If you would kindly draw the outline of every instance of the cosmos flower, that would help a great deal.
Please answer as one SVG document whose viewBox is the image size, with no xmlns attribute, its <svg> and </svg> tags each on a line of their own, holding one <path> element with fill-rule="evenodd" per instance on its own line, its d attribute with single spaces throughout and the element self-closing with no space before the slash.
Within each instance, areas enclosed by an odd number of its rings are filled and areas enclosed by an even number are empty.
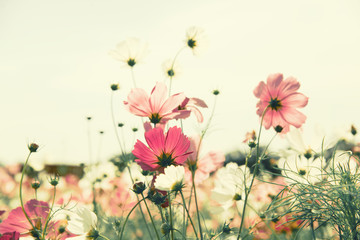
<svg viewBox="0 0 360 240">
<path fill-rule="evenodd" d="M 148 45 L 136 38 L 130 38 L 117 44 L 116 49 L 109 52 L 109 54 L 117 60 L 123 62 L 126 66 L 133 67 L 138 63 L 142 61 L 144 57 L 148 54 Z"/>
<path fill-rule="evenodd" d="M 182 166 L 176 166 L 172 165 L 167 167 L 164 170 L 164 174 L 159 174 L 156 178 L 154 185 L 156 189 L 162 190 L 165 191 L 177 191 L 181 190 L 184 186 L 184 180 L 185 168 Z"/>
<path fill-rule="evenodd" d="M 208 43 L 207 38 L 205 34 L 203 29 L 198 27 L 193 26 L 186 30 L 186 37 L 185 41 L 186 45 L 187 46 L 191 49 L 194 55 L 198 55 L 207 47 Z"/>
<path fill-rule="evenodd" d="M 229 163 L 223 168 L 219 169 L 217 173 L 217 177 L 215 181 L 215 187 L 212 191 L 212 199 L 219 203 L 226 209 L 230 208 L 235 203 L 238 209 L 241 209 L 243 205 L 243 201 L 245 198 L 245 183 L 248 188 L 251 181 L 250 173 L 250 169 L 244 165 L 239 167 L 236 163 Z"/>
<path fill-rule="evenodd" d="M 77 240 L 84 240 L 95 239 L 99 236 L 99 232 L 96 229 L 97 220 L 97 216 L 93 212 L 89 210 L 85 207 L 79 207 L 75 209 L 75 211 L 70 214 L 70 220 L 68 223 L 67 229 L 72 233 L 79 236 L 73 237 L 68 238 L 66 239 Z"/>
<path fill-rule="evenodd" d="M 190 142 L 187 137 L 183 134 L 181 129 L 177 127 L 171 127 L 168 131 L 164 137 L 164 130 L 160 128 L 155 128 L 150 130 L 145 133 L 145 138 L 149 148 L 145 144 L 138 140 L 137 141 L 132 152 L 137 159 L 135 161 L 140 165 L 143 170 L 150 171 L 162 170 L 168 166 L 173 165 L 183 165 L 186 160 L 188 156 L 191 152 L 187 152 L 190 145 Z"/>
<path fill-rule="evenodd" d="M 137 88 L 132 89 L 128 96 L 127 101 L 124 101 L 125 106 L 132 114 L 143 117 L 148 117 L 151 123 L 156 124 L 160 123 L 163 124 L 167 122 L 168 120 L 176 118 L 184 118 L 189 117 L 190 111 L 184 111 L 174 112 L 173 110 L 179 106 L 184 100 L 186 96 L 182 93 L 175 94 L 167 98 L 167 88 L 165 84 L 158 81 L 156 85 L 152 91 L 150 97 L 148 95 L 143 89 Z"/>
<path fill-rule="evenodd" d="M 174 112 L 180 112 L 184 111 L 184 115 L 189 113 L 187 112 L 190 111 L 195 114 L 196 117 L 198 122 L 201 123 L 203 122 L 203 116 L 198 107 L 206 108 L 208 107 L 204 101 L 198 98 L 188 98 L 186 97 L 183 102 L 179 105 L 177 109 L 174 110 Z"/>
<path fill-rule="evenodd" d="M 34 230 L 32 226 L 24 214 L 21 207 L 12 210 L 9 214 L 8 218 L 3 221 L 0 225 L 0 233 L 18 232 L 22 236 L 32 236 L 37 235 L 42 233 L 42 227 L 45 226 L 45 222 L 48 216 L 49 212 L 49 206 L 47 202 L 39 201 L 32 199 L 25 204 L 24 208 L 32 223 L 35 228 Z M 53 228 L 52 227 L 53 223 L 49 223 L 49 229 Z"/>
<path fill-rule="evenodd" d="M 164 74 L 167 78 L 171 78 L 172 79 L 177 78 L 180 74 L 181 76 L 181 68 L 177 62 L 171 59 L 167 59 L 162 65 L 162 67 Z"/>
<path fill-rule="evenodd" d="M 307 158 L 303 155 L 294 154 L 286 158 L 281 158 L 278 165 L 280 169 L 282 169 L 284 177 L 286 175 L 286 181 L 290 183 L 297 182 L 307 184 L 314 184 L 322 181 L 324 176 L 323 172 L 323 168 L 324 168 L 326 164 L 324 158 Z"/>
<path fill-rule="evenodd" d="M 199 146 L 200 136 L 195 136 L 190 138 L 190 146 L 188 150 L 192 152 L 189 156 L 187 162 L 189 166 L 186 170 L 186 177 L 187 181 L 192 182 L 192 173 L 190 169 L 196 169 L 195 176 L 195 184 L 200 184 L 210 176 L 210 173 L 214 172 L 222 166 L 225 160 L 225 155 L 220 152 L 216 151 L 212 151 L 208 152 L 203 156 L 199 157 L 198 154 L 198 150 Z"/>
<path fill-rule="evenodd" d="M 257 105 L 257 114 L 261 117 L 266 108 L 266 111 L 263 120 L 264 127 L 267 129 L 279 126 L 283 128 L 282 133 L 288 132 L 291 125 L 297 128 L 299 128 L 305 121 L 307 117 L 295 108 L 301 108 L 306 106 L 309 98 L 302 94 L 297 92 L 300 86 L 299 82 L 294 77 L 289 77 L 283 81 L 283 75 L 279 73 L 269 75 L 266 84 L 262 80 L 253 92 L 255 96 L 260 99 Z"/>
<path fill-rule="evenodd" d="M 20 234 L 18 232 L 14 231 L 15 232 L 8 232 L 3 234 L 0 238 L 0 240 L 19 240 L 20 238 Z"/>
</svg>

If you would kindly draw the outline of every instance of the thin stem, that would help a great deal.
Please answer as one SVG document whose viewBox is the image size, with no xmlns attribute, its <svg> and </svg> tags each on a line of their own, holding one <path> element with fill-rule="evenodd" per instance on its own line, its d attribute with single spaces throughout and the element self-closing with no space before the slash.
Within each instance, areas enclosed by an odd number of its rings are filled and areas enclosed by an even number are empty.
<svg viewBox="0 0 360 240">
<path fill-rule="evenodd" d="M 170 230 L 171 240 L 174 240 L 174 236 L 173 225 L 172 213 L 171 202 L 171 195 L 169 191 L 168 196 L 169 205 L 170 219 Z"/>
<path fill-rule="evenodd" d="M 316 240 L 316 238 L 314 228 L 313 220 L 311 217 L 311 230 L 313 239 Z"/>
<path fill-rule="evenodd" d="M 111 240 L 105 236 L 100 234 L 100 237 L 104 238 L 102 239 Z"/>
<path fill-rule="evenodd" d="M 160 240 L 160 237 L 157 231 L 157 229 L 154 222 L 153 218 L 147 204 L 145 200 L 144 201 L 146 207 L 151 220 L 151 222 L 153 226 L 155 232 L 158 239 L 159 240 Z M 145 198 L 143 194 L 142 192 L 141 195 L 143 198 L 144 200 Z"/>
<path fill-rule="evenodd" d="M 89 156 L 90 164 L 91 166 L 93 162 L 92 161 L 92 149 L 91 134 L 91 129 L 90 125 L 91 117 L 90 119 L 88 118 L 87 130 L 88 140 Z"/>
<path fill-rule="evenodd" d="M 31 225 L 34 230 L 35 228 L 35 227 L 30 219 L 30 218 L 26 212 L 24 206 L 22 196 L 22 184 L 26 169 L 28 161 L 32 152 L 30 151 L 26 159 L 25 163 L 23 167 L 20 183 L 19 195 L 21 207 L 23 212 L 26 217 L 28 221 Z"/>
<path fill-rule="evenodd" d="M 49 211 L 46 221 L 45 226 L 43 230 L 43 239 L 45 239 L 46 230 L 49 222 L 50 220 L 50 213 Z M 52 203 L 50 210 L 51 212 L 54 206 L 56 195 L 56 186 L 54 186 L 53 200 Z"/>
<path fill-rule="evenodd" d="M 110 106 L 112 121 L 114 129 L 114 130 L 116 137 L 118 143 L 122 153 L 124 153 L 124 150 L 121 143 L 117 128 L 115 121 L 113 106 L 113 99 L 114 93 L 112 90 L 111 97 L 111 102 Z"/>
<path fill-rule="evenodd" d="M 194 195 L 196 208 L 198 221 L 200 236 L 201 240 L 203 240 L 203 236 L 202 231 L 201 224 L 199 211 L 197 199 L 196 189 L 195 182 L 195 171 L 192 175 L 192 182 L 194 189 Z"/>
<path fill-rule="evenodd" d="M 176 60 L 179 55 L 182 51 L 182 50 L 186 48 L 187 47 L 182 47 L 177 53 L 174 58 L 171 66 L 171 70 L 173 70 Z M 169 98 L 171 94 L 172 81 L 173 77 L 173 76 L 170 76 L 169 89 Z"/>
<path fill-rule="evenodd" d="M 146 199 L 141 199 L 143 200 L 138 201 L 135 205 L 130 211 L 126 217 L 126 218 L 123 225 L 122 230 L 121 228 L 120 240 L 122 239 L 123 233 L 127 222 L 131 214 L 135 209 L 138 205 L 140 205 L 141 202 L 145 200 Z"/>
<path fill-rule="evenodd" d="M 260 145 L 261 129 L 262 131 L 263 120 L 268 107 L 266 107 L 262 115 L 261 120 L 259 132 L 257 140 L 257 144 L 256 161 L 252 179 L 250 185 L 248 189 L 246 189 L 246 185 L 244 181 L 245 187 L 245 198 L 244 203 L 239 230 L 237 238 L 237 240 L 239 240 L 244 222 L 246 207 L 248 199 L 248 197 L 252 188 L 256 174 L 258 170 L 260 159 L 259 160 Z"/>
<path fill-rule="evenodd" d="M 133 67 L 131 67 L 131 70 L 132 80 L 135 88 L 137 88 L 134 74 Z"/>
<path fill-rule="evenodd" d="M 180 191 L 181 196 L 183 201 L 184 207 L 185 211 L 186 210 L 188 218 L 190 221 L 193 228 L 194 232 L 196 236 L 196 239 L 198 239 L 198 237 L 195 226 L 190 216 L 188 209 L 186 207 L 185 199 L 182 191 Z M 184 232 L 186 233 L 186 231 Z M 185 235 L 186 238 L 186 234 Z"/>
</svg>

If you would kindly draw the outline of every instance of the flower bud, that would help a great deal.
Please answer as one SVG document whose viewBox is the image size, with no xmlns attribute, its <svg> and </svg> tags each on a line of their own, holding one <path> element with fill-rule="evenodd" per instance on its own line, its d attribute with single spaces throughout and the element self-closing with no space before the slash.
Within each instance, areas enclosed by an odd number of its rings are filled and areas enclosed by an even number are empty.
<svg viewBox="0 0 360 240">
<path fill-rule="evenodd" d="M 161 228 L 161 233 L 164 235 L 168 235 L 170 233 L 171 227 L 168 223 L 166 223 L 166 222 L 162 224 L 160 230 Z"/>
<path fill-rule="evenodd" d="M 216 96 L 217 94 L 218 96 L 220 92 L 219 91 L 219 90 L 215 89 L 215 91 L 214 89 L 212 93 Z"/>
<path fill-rule="evenodd" d="M 354 125 L 351 125 L 351 134 L 355 136 L 357 134 L 357 130 Z"/>
<path fill-rule="evenodd" d="M 255 148 L 256 147 L 256 143 L 254 141 L 250 141 L 248 144 L 249 147 L 251 148 Z"/>
<path fill-rule="evenodd" d="M 274 128 L 277 133 L 281 133 L 283 129 L 283 127 L 279 125 L 278 125 Z"/>
<path fill-rule="evenodd" d="M 110 86 L 112 91 L 115 91 L 119 89 L 119 84 L 111 84 L 111 86 Z"/>
<path fill-rule="evenodd" d="M 36 190 L 40 187 L 40 183 L 39 182 L 35 182 L 31 184 L 31 187 L 35 190 Z"/>
<path fill-rule="evenodd" d="M 139 129 L 135 127 L 133 128 L 132 129 L 133 132 L 137 132 L 138 130 Z"/>
<path fill-rule="evenodd" d="M 123 127 L 124 125 L 124 123 L 118 123 L 118 127 Z"/>
<path fill-rule="evenodd" d="M 30 152 L 36 152 L 38 150 L 39 146 L 37 144 L 33 143 L 32 143 L 28 145 L 28 148 Z"/>
<path fill-rule="evenodd" d="M 139 194 L 143 193 L 143 192 L 146 188 L 145 184 L 142 182 L 138 182 L 133 185 L 133 189 L 132 189 L 134 193 Z"/>
</svg>

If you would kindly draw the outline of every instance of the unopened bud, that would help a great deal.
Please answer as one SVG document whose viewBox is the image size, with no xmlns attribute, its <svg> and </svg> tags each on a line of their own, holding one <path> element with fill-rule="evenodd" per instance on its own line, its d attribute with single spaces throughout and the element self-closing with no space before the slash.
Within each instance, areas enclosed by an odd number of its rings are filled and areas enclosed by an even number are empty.
<svg viewBox="0 0 360 240">
<path fill-rule="evenodd" d="M 138 130 L 139 129 L 135 127 L 133 128 L 132 129 L 133 132 L 137 132 Z"/>
<path fill-rule="evenodd" d="M 40 183 L 39 182 L 35 182 L 31 184 L 31 187 L 35 190 L 36 190 L 40 187 Z"/>
<path fill-rule="evenodd" d="M 161 227 L 161 233 L 164 235 L 168 235 L 170 233 L 171 227 L 168 223 L 167 224 L 166 222 L 162 224 Z"/>
<path fill-rule="evenodd" d="M 37 144 L 33 143 L 32 143 L 28 145 L 28 148 L 30 152 L 36 152 L 38 150 L 39 146 Z"/>
<path fill-rule="evenodd" d="M 215 91 L 214 89 L 212 93 L 216 96 L 217 94 L 218 96 L 220 92 L 219 91 L 219 90 L 215 89 Z"/>
<path fill-rule="evenodd" d="M 283 127 L 279 125 L 278 125 L 274 128 L 277 133 L 281 133 L 283 129 Z"/>
<path fill-rule="evenodd" d="M 357 134 L 357 130 L 354 125 L 351 125 L 351 134 L 355 136 Z"/>
<path fill-rule="evenodd" d="M 118 123 L 118 127 L 123 127 L 124 125 L 124 123 Z"/>
<path fill-rule="evenodd" d="M 135 192 L 136 194 L 140 194 L 143 193 L 143 192 L 146 188 L 145 184 L 142 182 L 138 182 L 133 185 L 133 190 L 132 188 L 133 192 Z"/>
<path fill-rule="evenodd" d="M 119 89 L 119 84 L 111 84 L 111 86 L 110 86 L 112 91 L 115 91 Z"/>
</svg>

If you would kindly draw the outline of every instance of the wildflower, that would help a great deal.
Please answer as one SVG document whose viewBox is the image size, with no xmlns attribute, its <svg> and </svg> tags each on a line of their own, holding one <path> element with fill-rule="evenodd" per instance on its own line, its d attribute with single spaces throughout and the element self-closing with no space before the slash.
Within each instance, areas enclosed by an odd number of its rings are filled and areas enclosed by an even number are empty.
<svg viewBox="0 0 360 240">
<path fill-rule="evenodd" d="M 215 182 L 215 187 L 212 191 L 212 198 L 219 203 L 226 209 L 231 207 L 235 202 L 239 210 L 241 209 L 243 202 L 245 198 L 245 183 L 247 187 L 250 185 L 251 178 L 250 177 L 250 169 L 244 165 L 240 167 L 235 163 L 230 163 L 226 165 L 226 167 L 218 170 L 217 175 L 217 179 Z"/>
<path fill-rule="evenodd" d="M 167 167 L 164 170 L 164 174 L 157 175 L 154 185 L 157 189 L 165 191 L 174 191 L 176 192 L 181 190 L 184 186 L 183 181 L 184 183 L 184 178 L 185 170 L 183 166 L 176 166 L 172 165 Z"/>
<path fill-rule="evenodd" d="M 162 64 L 162 68 L 165 75 L 165 76 L 170 78 L 173 79 L 181 74 L 181 69 L 179 65 L 176 61 L 169 59 Z"/>
<path fill-rule="evenodd" d="M 302 94 L 297 92 L 300 86 L 299 82 L 294 77 L 289 77 L 283 81 L 283 75 L 279 73 L 269 75 L 266 84 L 262 80 L 253 92 L 255 96 L 260 99 L 257 105 L 258 109 L 257 114 L 261 117 L 266 109 L 263 120 L 263 124 L 267 130 L 272 126 L 275 127 L 280 126 L 283 128 L 282 133 L 288 133 L 291 124 L 297 128 L 299 128 L 305 121 L 307 117 L 295 108 L 301 108 L 306 106 L 309 98 Z"/>
<path fill-rule="evenodd" d="M 32 199 L 25 204 L 24 209 L 32 223 L 30 224 L 23 212 L 22 208 L 20 207 L 13 209 L 9 214 L 8 218 L 3 221 L 0 225 L 0 233 L 2 234 L 12 232 L 19 232 L 23 236 L 30 236 L 35 237 L 41 235 L 41 229 L 44 225 L 49 213 L 49 206 L 47 202 L 39 201 Z M 49 229 L 53 227 L 53 222 L 48 223 Z"/>
<path fill-rule="evenodd" d="M 130 38 L 117 44 L 116 49 L 109 52 L 109 54 L 117 60 L 122 62 L 126 65 L 132 68 L 133 67 L 138 63 L 142 61 L 144 57 L 148 54 L 148 45 L 136 38 Z"/>
<path fill-rule="evenodd" d="M 201 123 L 203 122 L 203 116 L 199 109 L 197 107 L 207 108 L 208 107 L 204 101 L 198 98 L 188 98 L 186 97 L 183 102 L 179 105 L 177 109 L 174 110 L 174 112 L 179 112 L 184 111 L 184 115 L 188 114 L 188 111 L 190 111 L 195 114 L 196 117 L 198 122 Z"/>
<path fill-rule="evenodd" d="M 225 160 L 225 156 L 221 152 L 215 151 L 211 151 L 207 153 L 203 156 L 199 158 L 199 146 L 200 136 L 190 137 L 190 145 L 189 149 L 192 153 L 189 155 L 187 163 L 189 167 L 186 172 L 187 181 L 192 181 L 192 172 L 195 171 L 195 178 L 194 180 L 196 184 L 200 184 L 209 177 L 211 173 L 215 171 L 222 166 Z"/>
<path fill-rule="evenodd" d="M 195 26 L 191 27 L 186 31 L 186 44 L 192 51 L 194 55 L 196 55 L 200 54 L 203 50 L 203 49 L 207 47 L 207 38 L 204 33 L 204 30 L 198 27 L 193 27 Z"/>
<path fill-rule="evenodd" d="M 99 237 L 99 233 L 96 229 L 97 220 L 97 216 L 93 212 L 89 210 L 85 207 L 77 207 L 74 212 L 70 214 L 70 220 L 68 223 L 68 228 L 67 226 L 68 231 L 79 236 L 67 238 L 68 239 L 74 239 L 72 240 L 79 239 L 95 239 Z"/>
<path fill-rule="evenodd" d="M 165 123 L 169 120 L 175 118 L 184 118 L 189 116 L 190 112 L 191 111 L 175 112 L 172 111 L 179 106 L 185 99 L 185 95 L 182 93 L 175 94 L 168 98 L 167 97 L 167 88 L 164 83 L 158 82 L 152 91 L 150 97 L 147 94 L 143 89 L 138 88 L 132 89 L 128 97 L 128 101 L 124 101 L 125 106 L 132 114 L 143 117 L 148 117 L 151 123 L 156 124 L 161 123 Z"/>
<path fill-rule="evenodd" d="M 137 141 L 132 152 L 137 159 L 135 161 L 140 165 L 143 170 L 149 171 L 162 170 L 166 167 L 172 165 L 182 165 L 186 160 L 188 156 L 191 152 L 187 152 L 190 142 L 187 137 L 183 134 L 181 129 L 176 127 L 171 127 L 168 131 L 164 137 L 164 130 L 160 128 L 155 128 L 150 130 L 145 133 L 145 138 L 149 148 L 145 144 L 138 140 Z"/>
<path fill-rule="evenodd" d="M 283 174 L 286 176 L 286 180 L 291 183 L 298 182 L 306 184 L 314 184 L 322 181 L 323 177 L 322 170 L 325 165 L 324 159 L 322 158 L 311 159 L 307 158 L 303 155 L 298 155 L 296 154 L 289 157 L 280 159 L 279 162 L 279 167 L 283 170 Z"/>
</svg>

